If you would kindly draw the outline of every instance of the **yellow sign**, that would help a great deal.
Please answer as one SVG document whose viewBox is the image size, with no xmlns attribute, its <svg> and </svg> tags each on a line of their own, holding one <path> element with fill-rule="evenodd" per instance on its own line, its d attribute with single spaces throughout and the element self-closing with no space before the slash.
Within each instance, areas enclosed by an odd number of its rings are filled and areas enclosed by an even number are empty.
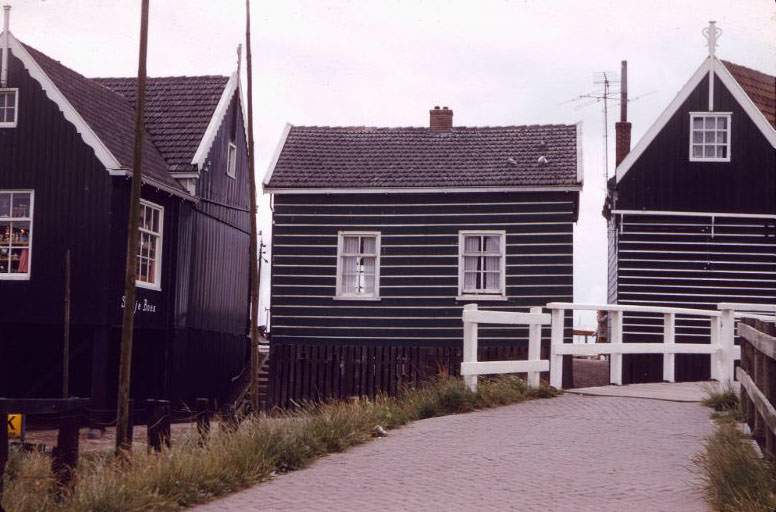
<svg viewBox="0 0 776 512">
<path fill-rule="evenodd" d="M 9 414 L 7 418 L 7 428 L 8 436 L 12 438 L 21 438 L 23 429 L 23 418 L 21 414 Z"/>
</svg>

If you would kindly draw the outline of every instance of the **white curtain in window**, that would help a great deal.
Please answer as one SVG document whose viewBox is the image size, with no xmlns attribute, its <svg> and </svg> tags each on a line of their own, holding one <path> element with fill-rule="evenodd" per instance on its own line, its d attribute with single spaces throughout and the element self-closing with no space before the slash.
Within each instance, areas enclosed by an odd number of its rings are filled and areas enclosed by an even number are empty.
<svg viewBox="0 0 776 512">
<path fill-rule="evenodd" d="M 343 253 L 350 256 L 342 256 L 342 293 L 349 294 L 357 293 L 358 283 L 358 256 L 356 256 L 359 252 L 359 237 L 355 236 L 347 236 L 343 238 L 343 244 L 342 249 Z"/>
</svg>

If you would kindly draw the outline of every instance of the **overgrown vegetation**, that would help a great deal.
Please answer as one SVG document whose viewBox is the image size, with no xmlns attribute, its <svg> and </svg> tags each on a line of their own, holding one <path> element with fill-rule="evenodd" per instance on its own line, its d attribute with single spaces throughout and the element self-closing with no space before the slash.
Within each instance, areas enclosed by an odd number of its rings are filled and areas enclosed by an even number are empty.
<svg viewBox="0 0 776 512">
<path fill-rule="evenodd" d="M 417 389 L 406 389 L 396 398 L 381 396 L 373 400 L 363 399 L 346 402 L 339 401 L 320 404 L 307 403 L 298 409 L 272 417 L 263 416 L 244 420 L 232 434 L 214 429 L 206 445 L 201 445 L 196 437 L 176 439 L 173 447 L 159 454 L 148 454 L 137 448 L 125 461 L 103 454 L 82 454 L 77 470 L 74 488 L 59 499 L 50 468 L 50 459 L 44 455 L 13 452 L 7 467 L 3 505 L 10 512 L 56 511 L 61 512 L 129 512 L 177 510 L 245 487 L 270 477 L 273 473 L 289 471 L 304 467 L 317 457 L 365 442 L 379 429 L 393 429 L 414 420 L 520 402 L 528 399 L 550 397 L 559 393 L 551 388 L 529 389 L 521 379 L 513 376 L 502 376 L 492 379 L 481 379 L 477 394 L 470 392 L 459 378 L 444 377 L 436 379 Z"/>
<path fill-rule="evenodd" d="M 708 389 L 708 396 L 701 404 L 714 409 L 712 416 L 716 423 L 715 434 L 705 442 L 704 450 L 693 459 L 700 470 L 703 489 L 707 501 L 717 512 L 772 512 L 776 506 L 776 467 L 772 461 L 762 457 L 755 447 L 751 438 L 743 434 L 738 425 L 744 418 L 738 396 L 732 387 L 720 390 Z"/>
</svg>

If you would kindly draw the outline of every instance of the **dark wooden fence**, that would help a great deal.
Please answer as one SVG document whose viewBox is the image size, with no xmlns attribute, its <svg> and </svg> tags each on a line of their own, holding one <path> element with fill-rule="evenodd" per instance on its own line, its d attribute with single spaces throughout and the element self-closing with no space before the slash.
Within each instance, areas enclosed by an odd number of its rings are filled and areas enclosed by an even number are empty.
<svg viewBox="0 0 776 512">
<path fill-rule="evenodd" d="M 306 400 L 324 400 L 330 398 L 348 398 L 352 396 L 364 396 L 373 397 L 379 393 L 394 395 L 406 385 L 414 386 L 426 379 L 440 375 L 459 375 L 462 358 L 462 347 L 389 345 L 383 346 L 319 344 L 270 344 L 270 369 L 269 402 L 271 406 L 288 407 Z M 480 345 L 477 359 L 482 361 L 527 359 L 527 343 L 513 346 L 496 346 Z M 547 357 L 547 344 L 543 347 L 543 357 Z"/>
<path fill-rule="evenodd" d="M 741 385 L 741 399 L 744 413 L 753 437 L 768 455 L 776 455 L 776 396 L 776 328 L 773 323 L 766 323 L 756 320 L 746 319 L 739 324 L 739 333 L 741 341 L 741 363 L 737 371 L 737 377 Z"/>
</svg>

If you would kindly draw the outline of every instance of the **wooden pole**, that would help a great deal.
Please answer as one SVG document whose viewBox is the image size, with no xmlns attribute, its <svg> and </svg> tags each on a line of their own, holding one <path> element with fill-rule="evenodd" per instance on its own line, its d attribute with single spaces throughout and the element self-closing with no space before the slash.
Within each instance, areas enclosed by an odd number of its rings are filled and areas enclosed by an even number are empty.
<svg viewBox="0 0 776 512">
<path fill-rule="evenodd" d="M 144 124 L 144 113 L 149 0 L 142 0 L 138 75 L 137 79 L 135 137 L 131 194 L 129 205 L 127 240 L 127 249 L 124 288 L 125 306 L 123 311 L 117 407 L 116 453 L 131 449 L 131 439 L 128 435 L 130 382 L 134 319 L 136 296 L 136 264 L 138 241 L 140 196 L 142 177 L 142 163 Z"/>
<path fill-rule="evenodd" d="M 250 361 L 251 365 L 250 379 L 250 390 L 251 404 L 253 413 L 258 413 L 259 405 L 258 375 L 259 371 L 258 344 L 259 340 L 258 327 L 259 280 L 258 269 L 258 260 L 259 256 L 257 248 L 257 207 L 254 154 L 253 108 L 251 42 L 250 37 L 250 0 L 246 0 L 246 60 L 248 117 L 247 121 L 248 127 L 248 159 L 250 194 L 250 266 L 251 296 L 250 329 L 250 344 L 251 350 Z"/>
<path fill-rule="evenodd" d="M 64 308 L 64 332 L 63 355 L 63 373 L 62 398 L 68 398 L 69 394 L 69 371 L 70 349 L 70 322 L 71 300 L 71 252 L 69 248 L 65 254 L 65 285 Z"/>
</svg>

